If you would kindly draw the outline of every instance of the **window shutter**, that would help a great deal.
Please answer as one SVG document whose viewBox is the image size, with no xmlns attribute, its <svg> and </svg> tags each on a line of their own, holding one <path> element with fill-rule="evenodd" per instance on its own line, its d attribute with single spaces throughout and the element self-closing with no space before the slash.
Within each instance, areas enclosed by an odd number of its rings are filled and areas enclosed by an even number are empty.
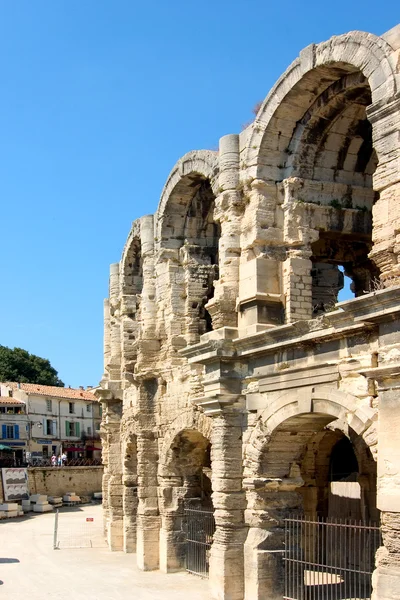
<svg viewBox="0 0 400 600">
<path fill-rule="evenodd" d="M 14 425 L 14 439 L 19 439 L 19 425 Z"/>
<path fill-rule="evenodd" d="M 69 436 L 69 423 L 67 420 L 65 423 L 65 430 L 66 436 Z"/>
<path fill-rule="evenodd" d="M 80 437 L 80 423 L 77 422 L 75 425 L 76 431 L 76 437 Z"/>
<path fill-rule="evenodd" d="M 42 423 L 42 427 L 43 435 L 47 435 L 46 419 L 44 418 Z"/>
<path fill-rule="evenodd" d="M 58 422 L 54 421 L 52 423 L 52 434 L 55 438 L 57 435 L 57 423 Z"/>
<path fill-rule="evenodd" d="M 5 439 L 7 438 L 7 427 L 4 423 L 2 426 L 2 438 Z"/>
</svg>

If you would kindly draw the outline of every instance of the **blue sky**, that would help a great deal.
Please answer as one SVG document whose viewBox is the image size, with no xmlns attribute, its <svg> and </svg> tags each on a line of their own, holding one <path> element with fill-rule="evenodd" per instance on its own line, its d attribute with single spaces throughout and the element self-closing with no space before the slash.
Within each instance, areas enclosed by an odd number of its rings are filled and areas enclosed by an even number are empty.
<svg viewBox="0 0 400 600">
<path fill-rule="evenodd" d="M 107 296 L 109 263 L 118 261 L 132 221 L 141 215 L 155 212 L 164 182 L 177 159 L 191 149 L 216 148 L 221 135 L 238 132 L 252 117 L 251 108 L 266 96 L 270 88 L 303 47 L 353 29 L 381 34 L 400 22 L 398 2 L 376 1 L 337 1 L 333 4 L 310 1 L 273 3 L 259 0 L 205 0 L 198 2 L 176 0 L 145 2 L 114 0 L 20 0 L 13 2 L 0 2 L 1 129 L 0 150 L 1 241 L 2 292 L 0 296 L 1 331 L 0 344 L 20 347 L 49 359 L 66 385 L 97 385 L 102 373 L 102 332 L 103 298 Z"/>
</svg>

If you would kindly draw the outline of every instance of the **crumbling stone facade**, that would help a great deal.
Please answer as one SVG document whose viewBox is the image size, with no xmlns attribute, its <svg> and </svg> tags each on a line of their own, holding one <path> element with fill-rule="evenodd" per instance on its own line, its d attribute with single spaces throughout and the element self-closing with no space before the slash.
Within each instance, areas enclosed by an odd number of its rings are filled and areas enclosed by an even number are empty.
<svg viewBox="0 0 400 600">
<path fill-rule="evenodd" d="M 185 546 L 183 509 L 192 498 L 214 509 L 216 528 L 209 558 L 211 595 L 222 600 L 255 600 L 281 598 L 282 519 L 291 512 L 332 517 L 329 495 L 333 458 L 340 443 L 343 464 L 355 471 L 360 490 L 359 517 L 382 522 L 383 544 L 379 551 L 373 580 L 375 600 L 399 598 L 400 581 L 400 237 L 400 25 L 381 37 L 356 31 L 305 48 L 278 81 L 261 106 L 254 122 L 243 133 L 221 137 L 219 151 L 192 151 L 179 160 L 166 182 L 156 214 L 134 221 L 120 262 L 111 266 L 109 299 L 105 303 L 105 372 L 100 393 L 103 402 L 104 518 L 110 549 L 136 553 L 141 569 L 171 571 L 182 568 Z M 336 304 L 344 276 L 351 277 L 355 299 Z"/>
</svg>

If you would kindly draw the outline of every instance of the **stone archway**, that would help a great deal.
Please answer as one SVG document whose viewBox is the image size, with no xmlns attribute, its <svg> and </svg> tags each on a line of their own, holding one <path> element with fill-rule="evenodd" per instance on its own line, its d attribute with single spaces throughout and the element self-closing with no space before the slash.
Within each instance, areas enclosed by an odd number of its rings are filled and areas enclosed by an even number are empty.
<svg viewBox="0 0 400 600">
<path fill-rule="evenodd" d="M 215 217 L 215 203 L 218 189 L 217 180 L 218 162 L 216 153 L 208 151 L 195 151 L 189 153 L 180 159 L 172 171 L 162 193 L 155 222 L 158 257 L 157 271 L 169 281 L 168 294 L 160 298 L 159 309 L 163 314 L 167 336 L 176 347 L 197 343 L 201 335 L 213 328 L 211 316 L 206 305 L 214 297 L 214 283 L 219 279 L 219 245 L 221 228 Z"/>
<path fill-rule="evenodd" d="M 355 485 L 359 486 L 364 505 L 364 513 L 376 518 L 376 505 L 374 501 L 376 480 L 375 449 L 368 444 L 375 442 L 375 410 L 359 407 L 356 397 L 335 391 L 324 397 L 310 389 L 299 393 L 286 393 L 272 403 L 264 412 L 251 436 L 245 451 L 245 487 L 247 491 L 246 521 L 249 527 L 245 548 L 245 565 L 246 599 L 281 598 L 283 586 L 283 520 L 291 514 L 328 516 L 329 493 L 333 489 L 330 484 L 330 463 L 333 450 L 341 439 L 350 440 L 358 464 Z"/>
<path fill-rule="evenodd" d="M 212 510 L 211 489 L 211 420 L 198 412 L 187 410 L 171 423 L 171 427 L 163 440 L 158 471 L 159 493 L 159 503 L 161 519 L 160 542 L 160 568 L 164 573 L 183 569 L 185 556 L 185 534 L 184 509 L 193 506 L 202 507 Z"/>
</svg>

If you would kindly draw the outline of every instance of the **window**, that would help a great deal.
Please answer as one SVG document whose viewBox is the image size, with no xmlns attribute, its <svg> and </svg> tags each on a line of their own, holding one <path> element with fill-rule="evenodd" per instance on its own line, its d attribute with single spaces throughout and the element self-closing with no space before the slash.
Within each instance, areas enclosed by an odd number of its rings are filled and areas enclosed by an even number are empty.
<svg viewBox="0 0 400 600">
<path fill-rule="evenodd" d="M 92 434 L 92 430 L 91 426 L 88 426 L 87 429 L 87 434 L 90 435 Z"/>
<path fill-rule="evenodd" d="M 50 419 L 45 419 L 44 421 L 43 428 L 44 434 L 54 436 L 58 435 L 57 434 L 57 422 Z"/>
<path fill-rule="evenodd" d="M 91 413 L 91 408 L 92 408 L 90 404 L 87 404 L 86 407 L 86 411 L 89 413 Z"/>
<path fill-rule="evenodd" d="M 52 401 L 51 399 L 47 399 L 46 401 L 47 409 L 48 412 L 52 412 Z"/>
<path fill-rule="evenodd" d="M 73 402 L 69 402 L 69 412 L 70 414 L 74 414 L 75 412 L 75 403 Z"/>
<path fill-rule="evenodd" d="M 79 437 L 80 435 L 80 424 L 78 423 L 70 422 L 66 421 L 66 436 L 69 437 Z"/>
<path fill-rule="evenodd" d="M 19 427 L 20 426 L 11 424 L 9 425 L 3 424 L 2 427 L 2 438 L 5 439 L 19 439 Z"/>
</svg>

